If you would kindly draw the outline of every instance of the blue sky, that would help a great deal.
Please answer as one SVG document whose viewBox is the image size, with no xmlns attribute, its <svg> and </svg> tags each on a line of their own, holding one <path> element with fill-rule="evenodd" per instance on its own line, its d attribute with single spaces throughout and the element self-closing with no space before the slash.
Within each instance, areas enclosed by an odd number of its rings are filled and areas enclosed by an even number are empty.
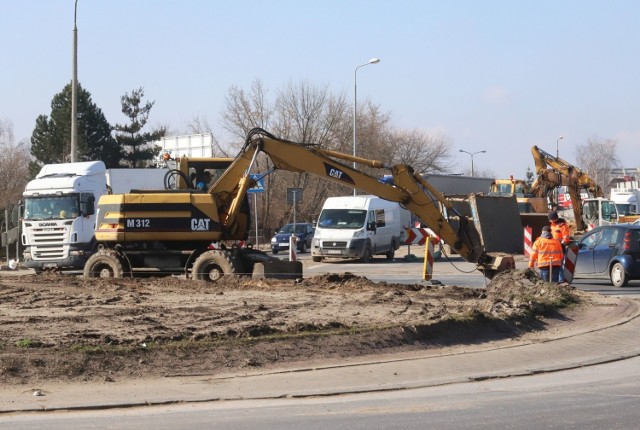
<svg viewBox="0 0 640 430">
<path fill-rule="evenodd" d="M 459 172 L 470 167 L 470 156 L 457 151 L 488 151 L 474 157 L 476 170 L 488 169 L 499 177 L 523 177 L 527 167 L 534 167 L 529 148 L 535 144 L 553 154 L 560 134 L 560 156 L 575 163 L 576 147 L 594 136 L 618 140 L 618 154 L 625 167 L 640 167 L 640 55 L 640 1 L 548 0 L 527 1 L 331 0 L 211 1 L 202 0 L 78 0 L 78 78 L 111 123 L 126 122 L 120 111 L 120 96 L 142 85 L 148 99 L 156 101 L 150 121 L 181 132 L 195 115 L 208 118 L 217 136 L 224 136 L 220 121 L 224 98 L 232 84 L 247 89 L 252 81 L 259 78 L 272 93 L 290 81 L 327 85 L 334 94 L 344 93 L 352 101 L 354 67 L 378 56 L 382 62 L 358 70 L 358 100 L 368 99 L 392 114 L 394 127 L 442 133 L 453 141 L 450 171 Z M 49 114 L 51 98 L 71 79 L 74 0 L 0 0 L 0 32 L 2 63 L 0 67 L 0 119 L 12 121 L 16 140 L 29 139 L 38 114 Z"/>
</svg>

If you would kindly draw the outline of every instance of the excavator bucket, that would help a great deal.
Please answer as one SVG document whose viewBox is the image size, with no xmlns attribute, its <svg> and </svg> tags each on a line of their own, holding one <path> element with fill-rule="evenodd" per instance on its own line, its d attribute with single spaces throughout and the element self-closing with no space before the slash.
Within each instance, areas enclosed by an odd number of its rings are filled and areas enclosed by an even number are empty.
<svg viewBox="0 0 640 430">
<path fill-rule="evenodd" d="M 513 256 L 507 255 L 501 256 L 489 255 L 487 260 L 480 266 L 482 271 L 487 278 L 491 279 L 498 273 L 509 270 L 515 270 L 515 261 Z"/>
</svg>

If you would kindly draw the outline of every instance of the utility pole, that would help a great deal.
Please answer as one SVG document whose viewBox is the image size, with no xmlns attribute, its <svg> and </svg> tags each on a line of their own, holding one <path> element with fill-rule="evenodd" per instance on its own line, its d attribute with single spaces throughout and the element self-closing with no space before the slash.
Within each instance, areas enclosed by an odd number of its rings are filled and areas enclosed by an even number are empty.
<svg viewBox="0 0 640 430">
<path fill-rule="evenodd" d="M 71 121 L 71 137 L 70 160 L 72 162 L 77 162 L 77 132 L 78 128 L 77 119 L 77 28 L 76 24 L 77 10 L 77 4 L 78 0 L 75 0 L 74 16 L 73 45 L 72 59 L 73 63 L 72 68 L 72 98 Z"/>
</svg>

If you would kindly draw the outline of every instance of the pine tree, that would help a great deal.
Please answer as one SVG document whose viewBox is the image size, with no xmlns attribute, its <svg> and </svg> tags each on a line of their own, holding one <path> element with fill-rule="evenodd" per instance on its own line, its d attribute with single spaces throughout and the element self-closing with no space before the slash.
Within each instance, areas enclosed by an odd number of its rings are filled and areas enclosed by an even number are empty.
<svg viewBox="0 0 640 430">
<path fill-rule="evenodd" d="M 51 112 L 49 116 L 41 115 L 37 117 L 35 127 L 31 137 L 31 154 L 36 160 L 30 163 L 29 171 L 34 176 L 44 164 L 66 162 L 70 161 L 71 121 L 71 84 L 67 84 L 60 93 L 54 95 L 51 104 Z M 117 143 L 111 135 L 112 128 L 106 119 L 101 109 L 92 101 L 90 93 L 78 85 L 78 102 L 77 106 L 78 118 L 78 128 L 77 161 L 89 161 L 102 160 L 108 168 L 117 167 L 120 157 L 120 153 Z"/>
<path fill-rule="evenodd" d="M 166 134 L 166 128 L 162 127 L 151 132 L 142 132 L 148 121 L 150 111 L 155 102 L 149 101 L 143 104 L 144 91 L 142 87 L 121 97 L 122 112 L 129 118 L 130 124 L 115 125 L 116 134 L 115 138 L 122 152 L 122 158 L 121 165 L 128 167 L 147 167 L 157 154 L 160 148 L 151 144 L 153 142 L 158 140 Z"/>
</svg>

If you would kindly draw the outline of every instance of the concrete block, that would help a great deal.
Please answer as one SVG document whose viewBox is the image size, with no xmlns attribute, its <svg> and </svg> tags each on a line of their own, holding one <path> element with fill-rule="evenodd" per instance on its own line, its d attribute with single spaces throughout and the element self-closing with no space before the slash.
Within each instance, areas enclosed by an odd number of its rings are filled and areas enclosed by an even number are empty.
<svg viewBox="0 0 640 430">
<path fill-rule="evenodd" d="M 293 261 L 293 262 L 282 260 L 272 260 L 263 262 L 255 263 L 252 274 L 252 278 L 257 279 L 269 278 L 282 279 L 298 279 L 303 277 L 303 266 L 301 261 Z"/>
</svg>

